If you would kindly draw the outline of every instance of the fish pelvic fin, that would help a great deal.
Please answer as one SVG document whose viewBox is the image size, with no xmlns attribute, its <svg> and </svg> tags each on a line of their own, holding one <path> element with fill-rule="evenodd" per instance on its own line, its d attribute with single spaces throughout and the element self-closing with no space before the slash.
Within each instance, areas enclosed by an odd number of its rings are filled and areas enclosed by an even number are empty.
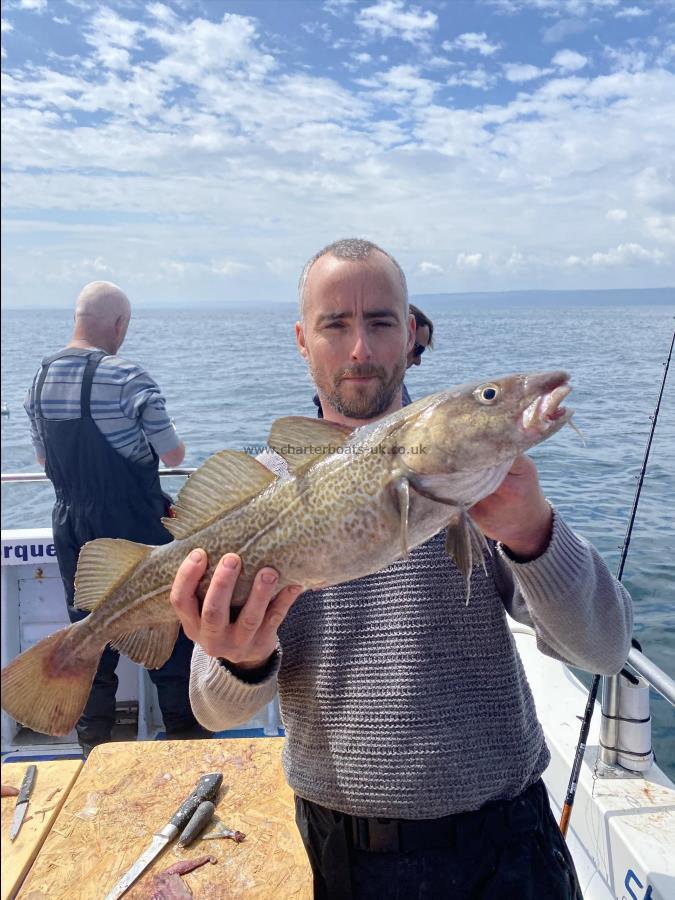
<svg viewBox="0 0 675 900">
<path fill-rule="evenodd" d="M 80 552 L 75 580 L 75 596 L 74 605 L 78 610 L 92 611 L 131 575 L 133 570 L 148 556 L 152 548 L 148 546 L 121 539 L 102 538 L 86 543 Z"/>
<path fill-rule="evenodd" d="M 463 507 L 458 507 L 452 514 L 446 533 L 446 549 L 464 578 L 466 586 L 466 606 L 469 602 L 470 592 L 471 574 L 475 559 L 481 559 L 484 571 L 487 572 L 484 551 L 491 552 L 485 537 Z"/>
<path fill-rule="evenodd" d="M 161 519 L 162 523 L 175 539 L 184 539 L 201 530 L 260 493 L 278 479 L 276 475 L 250 455 L 240 451 L 223 450 L 211 457 L 190 477 L 179 493 L 174 509 L 174 517 Z"/>
<path fill-rule="evenodd" d="M 290 471 L 296 475 L 325 457 L 337 452 L 351 435 L 352 429 L 348 426 L 319 419 L 297 416 L 278 418 L 272 425 L 268 439 L 268 445 L 286 460 Z"/>
<path fill-rule="evenodd" d="M 12 660 L 2 671 L 2 707 L 15 720 L 35 731 L 56 736 L 66 735 L 73 729 L 86 705 L 104 644 L 92 648 L 90 643 L 74 646 L 70 635 L 83 623 L 75 623 L 47 637 Z"/>
<path fill-rule="evenodd" d="M 112 648 L 129 657 L 132 661 L 142 665 L 149 669 L 156 669 L 161 667 L 167 660 L 171 654 L 177 638 L 180 624 L 177 620 L 175 623 L 155 625 L 123 635 L 110 644 Z"/>
</svg>

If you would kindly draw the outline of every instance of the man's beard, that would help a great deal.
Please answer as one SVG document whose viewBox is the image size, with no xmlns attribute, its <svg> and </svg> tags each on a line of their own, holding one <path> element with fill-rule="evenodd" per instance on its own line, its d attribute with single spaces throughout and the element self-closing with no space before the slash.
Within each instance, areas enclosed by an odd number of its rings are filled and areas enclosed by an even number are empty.
<svg viewBox="0 0 675 900">
<path fill-rule="evenodd" d="M 386 371 L 382 366 L 368 365 L 355 365 L 344 369 L 333 377 L 319 378 L 310 363 L 310 372 L 317 387 L 328 405 L 346 418 L 367 420 L 376 418 L 387 411 L 402 383 L 406 369 L 406 359 L 404 355 L 388 378 Z M 376 392 L 372 394 L 372 385 L 364 385 L 361 391 L 355 384 L 349 389 L 351 393 L 347 395 L 344 379 L 350 377 L 374 377 L 378 379 Z"/>
</svg>

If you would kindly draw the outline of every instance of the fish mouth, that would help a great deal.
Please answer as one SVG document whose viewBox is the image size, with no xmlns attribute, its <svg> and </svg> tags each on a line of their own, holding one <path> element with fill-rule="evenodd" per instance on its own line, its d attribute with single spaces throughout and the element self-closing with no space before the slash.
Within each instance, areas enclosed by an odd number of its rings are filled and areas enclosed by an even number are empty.
<svg viewBox="0 0 675 900">
<path fill-rule="evenodd" d="M 523 429 L 527 432 L 545 435 L 552 431 L 557 430 L 572 419 L 574 411 L 561 406 L 562 401 L 568 396 L 572 389 L 568 382 L 568 375 L 564 373 L 558 373 L 542 386 L 541 391 L 523 412 L 521 423 Z"/>
</svg>

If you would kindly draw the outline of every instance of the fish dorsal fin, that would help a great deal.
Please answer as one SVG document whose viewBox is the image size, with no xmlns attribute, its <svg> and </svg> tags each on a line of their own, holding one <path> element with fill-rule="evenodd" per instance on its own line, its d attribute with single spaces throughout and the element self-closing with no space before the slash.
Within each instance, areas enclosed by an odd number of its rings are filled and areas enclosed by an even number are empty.
<svg viewBox="0 0 675 900">
<path fill-rule="evenodd" d="M 174 517 L 162 519 L 162 523 L 176 539 L 187 538 L 261 492 L 276 480 L 277 476 L 254 458 L 244 452 L 224 450 L 209 458 L 187 481 L 179 493 L 174 510 Z"/>
<path fill-rule="evenodd" d="M 123 635 L 111 643 L 111 647 L 129 657 L 132 661 L 151 669 L 160 668 L 170 656 L 178 636 L 179 622 L 155 624 L 143 629 Z"/>
<path fill-rule="evenodd" d="M 296 416 L 278 418 L 272 425 L 267 444 L 287 461 L 290 471 L 296 473 L 333 453 L 346 442 L 353 430 L 351 427 L 319 419 Z"/>
<path fill-rule="evenodd" d="M 151 551 L 151 547 L 122 539 L 100 538 L 85 544 L 80 552 L 75 580 L 76 591 L 74 604 L 77 609 L 91 611 L 126 579 L 136 567 Z"/>
</svg>

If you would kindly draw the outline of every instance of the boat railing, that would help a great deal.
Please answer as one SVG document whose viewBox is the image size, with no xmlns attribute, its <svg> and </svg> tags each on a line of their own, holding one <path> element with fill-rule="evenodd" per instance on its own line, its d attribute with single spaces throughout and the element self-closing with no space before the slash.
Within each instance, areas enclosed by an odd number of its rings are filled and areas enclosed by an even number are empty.
<svg viewBox="0 0 675 900">
<path fill-rule="evenodd" d="M 9 483 L 30 483 L 49 482 L 47 475 L 43 472 L 29 472 L 27 473 L 2 473 L 1 478 L 2 484 Z M 170 476 L 189 476 L 195 472 L 197 468 L 167 468 L 159 468 L 159 474 L 161 477 Z"/>
<path fill-rule="evenodd" d="M 634 671 L 639 675 L 656 691 L 675 707 L 675 681 L 664 671 L 644 654 L 633 646 L 629 653 L 627 662 Z M 37 483 L 50 481 L 44 472 L 30 472 L 28 473 L 2 473 L 1 477 L 2 483 Z M 179 467 L 171 468 L 159 468 L 160 477 L 179 476 L 188 476 L 194 473 L 197 469 L 187 467 L 183 468 Z M 518 625 L 515 630 L 533 634 L 535 633 L 526 626 Z"/>
</svg>

